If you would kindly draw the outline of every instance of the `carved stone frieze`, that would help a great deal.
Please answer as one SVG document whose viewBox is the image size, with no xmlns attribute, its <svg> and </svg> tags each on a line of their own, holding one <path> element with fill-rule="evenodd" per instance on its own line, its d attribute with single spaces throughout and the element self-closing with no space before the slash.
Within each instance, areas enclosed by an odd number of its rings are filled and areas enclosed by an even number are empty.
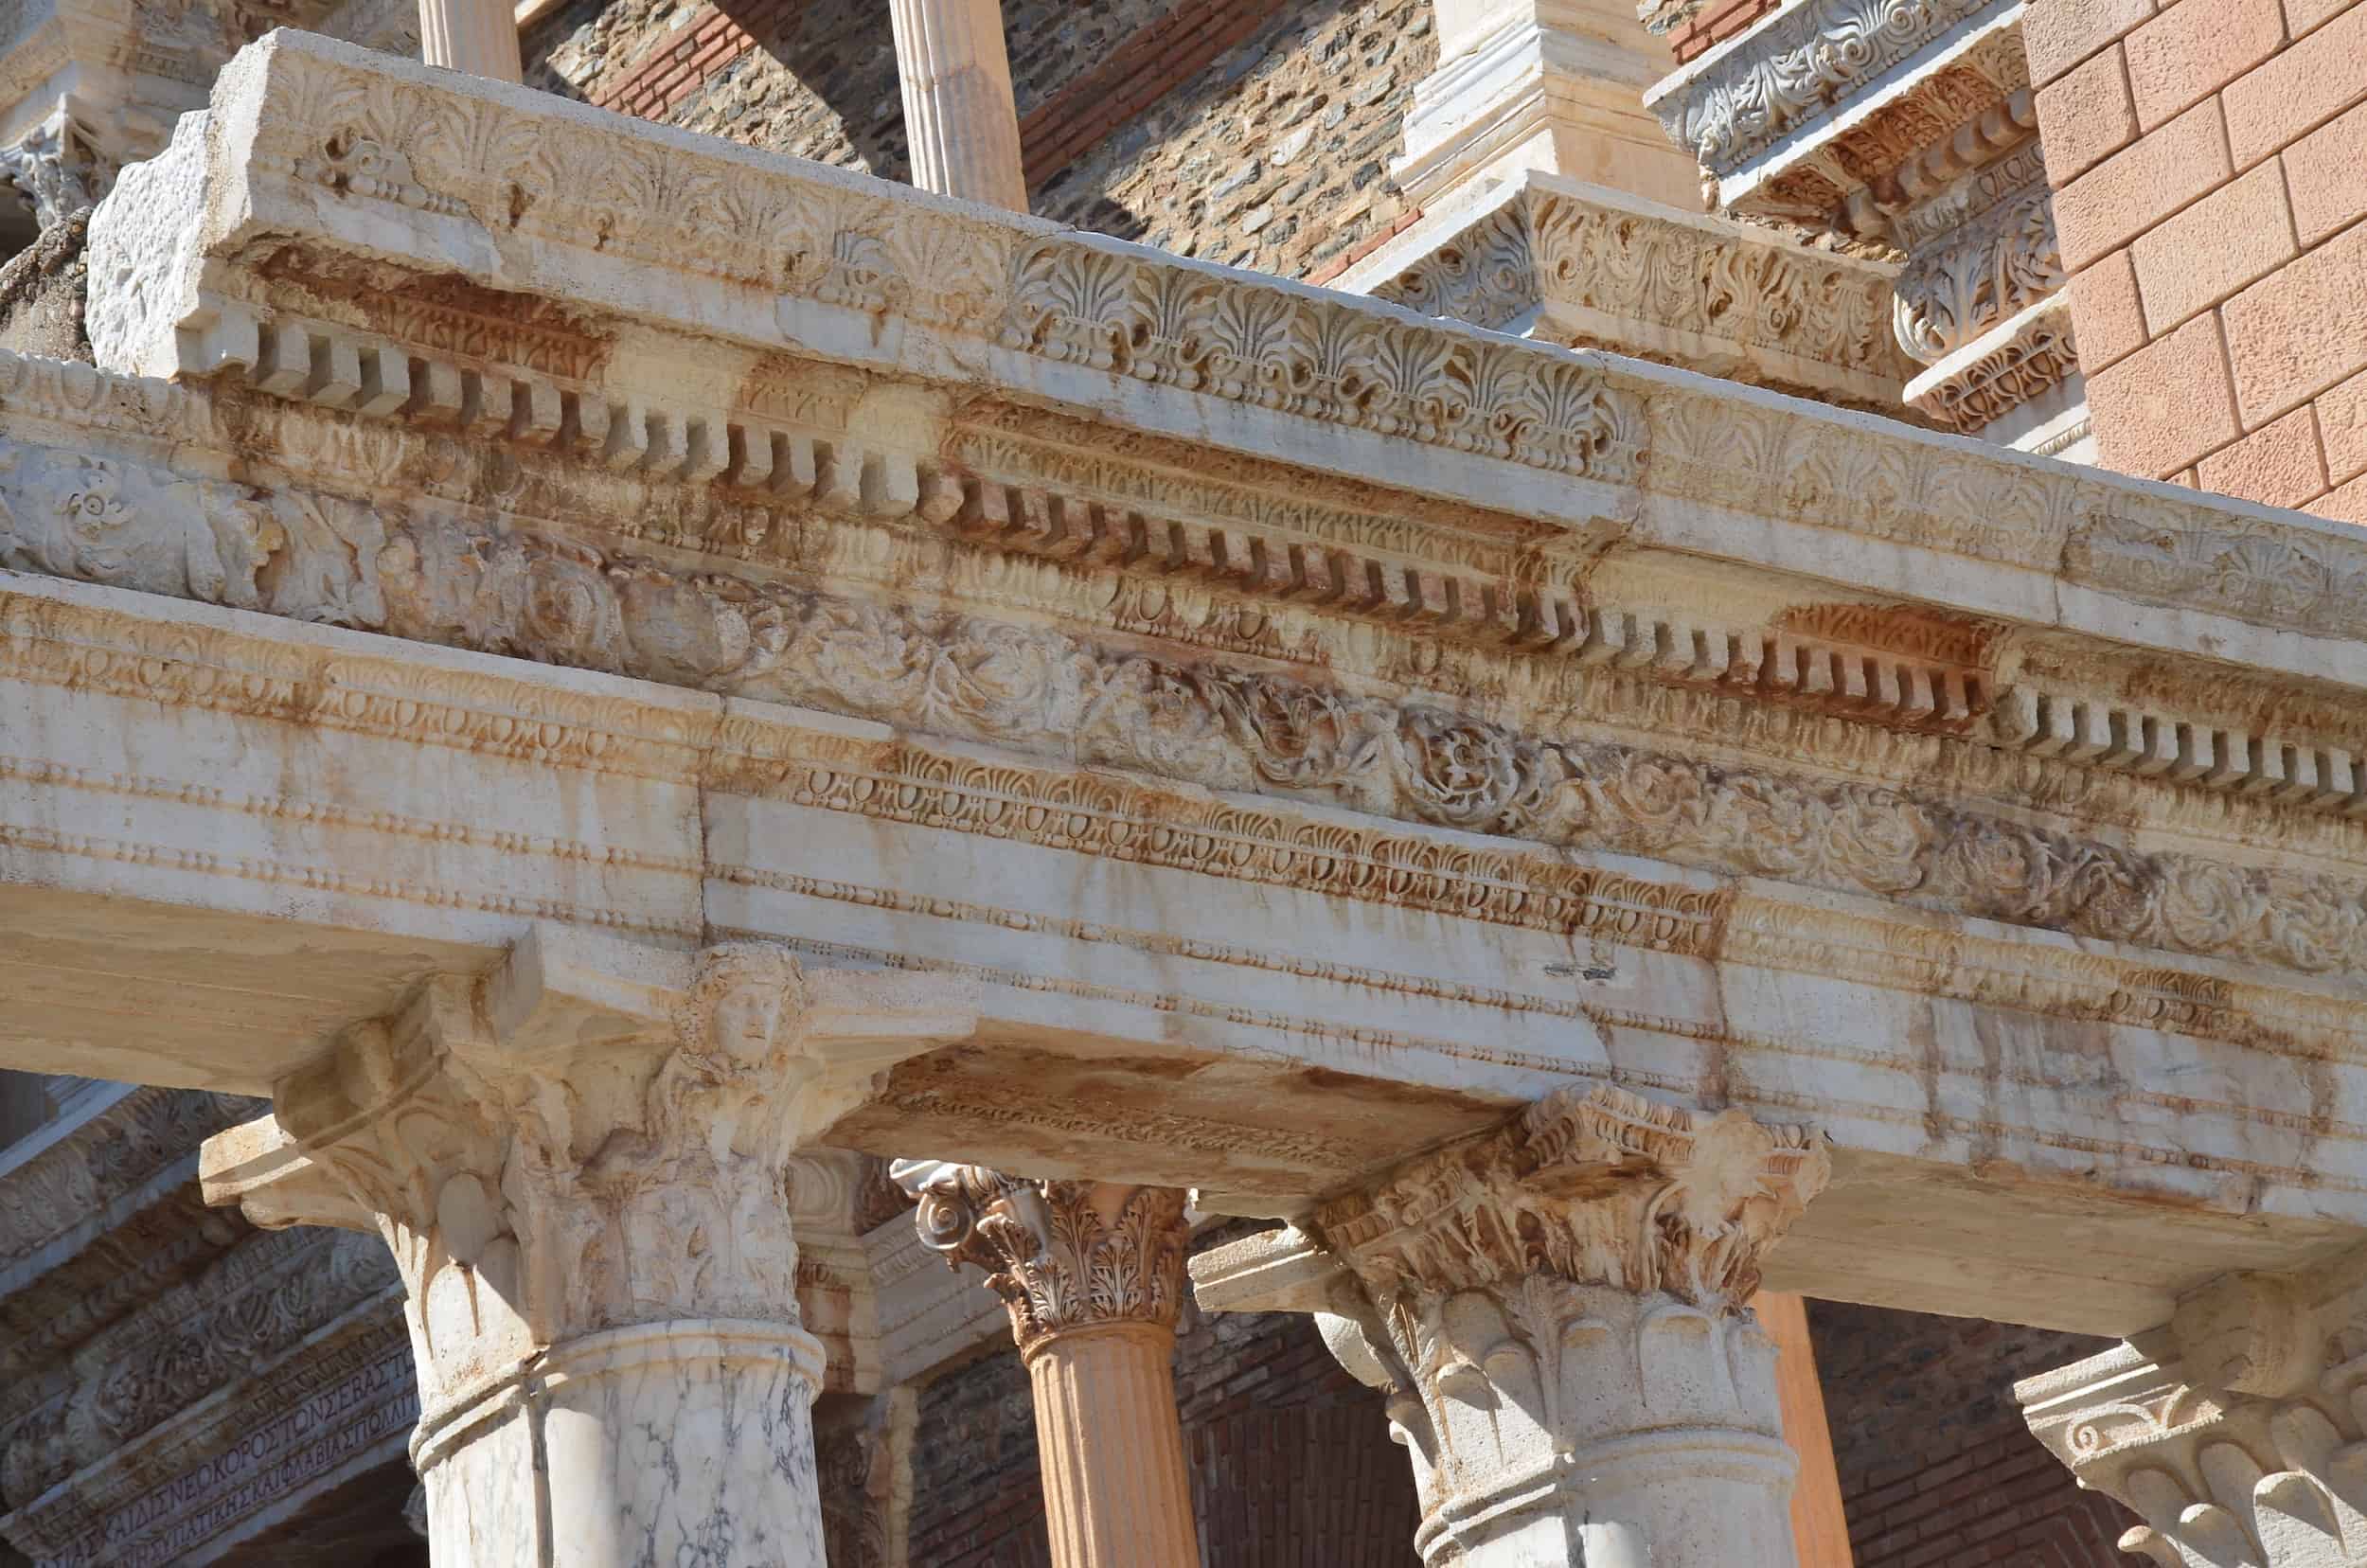
<svg viewBox="0 0 2367 1568">
<path fill-rule="evenodd" d="M 176 1171 L 203 1137 L 252 1113 L 258 1102 L 243 1096 L 148 1087 L 110 1086 L 79 1102 L 79 1118 L 69 1127 L 44 1133 L 40 1144 L 20 1155 L 12 1152 L 2 1174 L 10 1201 L 0 1206 L 0 1281 L 12 1280 L 31 1255 L 102 1228 L 110 1217 L 124 1218 L 127 1204 L 145 1205 L 148 1188 L 187 1179 Z"/>
<path fill-rule="evenodd" d="M 933 1171 L 919 1189 L 915 1221 L 924 1241 L 954 1266 L 971 1263 L 988 1272 L 988 1282 L 1006 1305 L 1020 1353 L 1029 1357 L 1048 1340 L 1075 1329 L 1136 1322 L 1172 1330 L 1178 1310 L 1188 1228 L 1184 1221 L 1185 1194 L 1177 1189 L 1083 1181 L 1014 1178 L 976 1166 L 956 1166 Z"/>
<path fill-rule="evenodd" d="M 1147 383 L 1183 395 L 1567 473 L 1616 478 L 1631 471 L 1634 432 L 1593 368 L 1544 347 L 1456 330 L 1342 296 L 1289 289 L 1026 220 L 947 209 L 928 223 L 908 223 L 860 181 L 696 138 L 615 132 L 552 103 L 496 97 L 322 41 L 284 35 L 223 72 L 219 102 L 280 102 L 228 168 L 253 199 L 312 206 L 321 197 L 403 208 L 430 272 L 443 272 L 462 231 L 487 238 L 476 215 L 513 211 L 506 233 L 564 250 L 596 241 L 602 256 L 697 271 L 778 302 L 908 316 L 934 344 L 940 374 L 997 356 Z M 515 424 L 524 437 L 593 451 L 613 464 L 712 475 L 762 461 L 768 432 L 711 405 L 667 405 L 662 388 L 618 384 L 608 363 L 570 365 L 577 384 L 475 358 L 416 355 L 278 313 L 271 284 L 175 251 L 190 212 L 234 196 L 206 187 L 204 122 L 189 121 L 167 154 L 127 173 L 133 185 L 93 221 L 92 276 L 123 283 L 94 297 L 89 328 L 101 363 L 154 373 L 209 374 L 238 365 L 267 386 L 328 406 L 413 415 L 457 426 Z M 316 300 L 340 291 L 334 267 L 314 279 L 289 275 Z"/>
<path fill-rule="evenodd" d="M 2058 294 L 2047 294 L 1983 337 L 1946 357 L 1909 385 L 1909 402 L 1945 428 L 1974 435 L 2080 374 L 2070 303 Z"/>
<path fill-rule="evenodd" d="M 1809 0 L 1753 31 L 1747 45 L 1717 51 L 1655 88 L 1646 101 L 1674 138 L 1692 151 L 1707 171 L 1728 175 L 1805 124 L 1830 115 L 1863 86 L 1956 32 L 2014 9 L 2014 0 Z"/>
<path fill-rule="evenodd" d="M 1887 229 L 1902 251 L 1916 253 L 1949 241 L 1972 222 L 2010 203 L 2035 183 L 2044 184 L 2043 149 L 2035 138 L 2038 126 L 2032 93 L 2024 88 L 2007 96 L 1918 152 L 1882 180 L 1878 194 Z"/>
<path fill-rule="evenodd" d="M 1937 363 L 2028 308 L 2057 294 L 2067 280 L 2055 230 L 2051 194 L 2034 141 L 2026 157 L 2009 158 L 2001 169 L 2027 177 L 2005 189 L 1996 200 L 1917 250 L 1897 281 L 1895 324 L 1900 347 L 1926 365 Z"/>
<path fill-rule="evenodd" d="M 1764 233 L 1616 196 L 1603 189 L 1535 176 L 1413 266 L 1370 290 L 1373 295 L 1430 314 L 1631 354 L 1842 401 L 1888 407 L 1909 368 L 1884 336 L 1891 275 L 1883 265 L 1789 245 Z"/>
<path fill-rule="evenodd" d="M 200 1547 L 217 1553 L 282 1509 L 334 1483 L 344 1466 L 395 1458 L 416 1411 L 394 1272 L 374 1241 L 317 1234 L 268 1236 L 203 1207 L 193 1185 L 174 1185 L 133 1213 L 98 1211 L 111 1227 L 0 1301 L 0 1535 L 39 1560 L 151 1566 L 187 1560 Z M 184 1182 L 193 1173 L 198 1137 L 223 1118 L 197 1117 L 170 1171 Z M 218 1096 L 181 1091 L 180 1099 L 207 1103 Z"/>
<path fill-rule="evenodd" d="M 322 526 L 318 572 L 283 571 L 278 588 L 319 580 L 332 602 L 384 602 L 380 631 L 794 703 L 1219 788 L 1329 801 L 1370 813 L 1551 844 L 1649 853 L 1717 870 L 1782 878 L 2183 952 L 2236 955 L 2310 971 L 2342 967 L 2366 936 L 2349 914 L 2361 893 L 2344 879 L 2222 865 L 2178 853 L 2140 853 L 2085 836 L 2026 825 L 1935 796 L 1768 775 L 1743 776 L 1698 758 L 1614 742 L 1549 739 L 1425 704 L 1354 696 L 1297 680 L 1129 653 L 1051 630 L 839 597 L 768 580 L 675 570 L 534 534 L 480 532 L 439 520 L 398 528 L 363 558 Z M 346 510 L 355 529 L 384 527 L 377 512 Z"/>
</svg>

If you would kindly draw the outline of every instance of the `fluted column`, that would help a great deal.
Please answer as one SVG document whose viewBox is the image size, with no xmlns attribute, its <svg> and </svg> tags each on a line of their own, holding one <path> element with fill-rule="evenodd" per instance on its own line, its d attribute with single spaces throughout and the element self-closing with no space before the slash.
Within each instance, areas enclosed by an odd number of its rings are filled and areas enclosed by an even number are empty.
<svg viewBox="0 0 2367 1568">
<path fill-rule="evenodd" d="M 1415 1543 L 1426 1563 L 1487 1568 L 1791 1568 L 1796 1561 L 1788 1503 L 1796 1465 L 1783 1439 L 1774 1345 L 1745 1305 L 1757 1288 L 1760 1258 L 1826 1182 L 1830 1164 L 1820 1141 L 1802 1129 L 1762 1126 L 1737 1111 L 1704 1116 L 1608 1089 L 1554 1095 L 1501 1129 L 1407 1164 L 1372 1187 L 1319 1205 L 1306 1231 L 1282 1230 L 1203 1256 L 1192 1269 L 1204 1310 L 1312 1310 L 1328 1347 L 1353 1374 L 1384 1393 L 1393 1435 L 1411 1451 L 1423 1514 Z"/>
<path fill-rule="evenodd" d="M 421 55 L 424 62 L 502 81 L 522 81 L 522 62 L 514 9 L 507 0 L 418 0 Z"/>
<path fill-rule="evenodd" d="M 953 1261 L 978 1263 L 1006 1303 L 1032 1386 L 1053 1561 L 1059 1568 L 1195 1568 L 1199 1556 L 1173 1379 L 1174 1334 L 1187 1235 L 1182 1191 L 1106 1183 L 1017 1180 L 976 1167 L 937 1167 L 920 1186 L 917 1220 L 923 1240 Z"/>
<path fill-rule="evenodd" d="M 890 0 L 913 181 L 920 188 L 1023 212 L 1028 205 L 1014 98 L 998 0 Z"/>
<path fill-rule="evenodd" d="M 887 1065 L 974 1027 L 963 998 L 934 977 L 804 970 L 786 951 L 756 943 L 667 953 L 561 933 L 525 941 L 493 976 L 432 979 L 396 1017 L 350 1030 L 329 1059 L 276 1086 L 274 1115 L 208 1140 L 202 1161 L 205 1196 L 263 1224 L 319 1223 L 379 1231 L 402 1274 L 422 1412 L 410 1449 L 425 1490 L 432 1558 L 442 1568 L 614 1568 L 647 1561 L 823 1568 L 824 1551 L 810 1408 L 823 1379 L 823 1348 L 799 1322 L 795 1250 L 783 1185 L 792 1150 L 867 1098 Z"/>
<path fill-rule="evenodd" d="M 2299 1274 L 2238 1274 L 2223 1276 L 2182 1299 L 2170 1323 L 2095 1357 L 2015 1385 L 2030 1430 L 2089 1488 L 2114 1497 L 2141 1520 L 2119 1540 L 2121 1550 L 2170 1568 L 2367 1568 L 2367 1254 L 2354 1254 L 2329 1267 Z"/>
</svg>

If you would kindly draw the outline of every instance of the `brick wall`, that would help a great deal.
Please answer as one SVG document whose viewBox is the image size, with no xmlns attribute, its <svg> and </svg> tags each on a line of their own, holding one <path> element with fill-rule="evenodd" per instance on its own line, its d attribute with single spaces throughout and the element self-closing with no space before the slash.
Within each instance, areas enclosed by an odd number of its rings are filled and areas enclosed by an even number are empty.
<svg viewBox="0 0 2367 1568">
<path fill-rule="evenodd" d="M 2143 1560 L 2118 1552 L 2115 1541 L 2136 1521 L 2107 1497 L 2080 1490 L 2071 1472 L 2030 1435 L 2010 1395 L 2014 1381 L 2095 1354 L 2107 1342 L 2038 1329 L 1816 1301 L 1809 1303 L 1810 1328 L 1826 1402 L 1855 1568 L 1971 1568 L 2009 1562 L 2020 1568 L 2141 1568 Z"/>
<path fill-rule="evenodd" d="M 1090 229 L 1288 276 L 1328 276 L 1410 218 L 1387 177 L 1407 95 L 1436 59 L 1428 0 L 1005 0 L 1005 22 L 1036 211 Z M 623 112 L 893 179 L 909 177 L 888 8 L 871 0 L 577 0 L 526 36 L 527 78 L 535 85 Z"/>
<path fill-rule="evenodd" d="M 1742 33 L 1761 18 L 1779 9 L 1782 0 L 1711 0 L 1683 24 L 1666 35 L 1677 63 L 1688 63 L 1717 45 Z"/>
<path fill-rule="evenodd" d="M 2367 524 L 2367 0 L 2033 0 L 2023 25 L 2099 454 L 2112 468 Z"/>
<path fill-rule="evenodd" d="M 1418 1515 L 1406 1451 L 1390 1441 L 1379 1394 L 1349 1378 L 1323 1347 L 1309 1317 L 1279 1314 L 1200 1315 L 1187 1300 L 1175 1355 L 1178 1396 L 1204 1563 L 1216 1568 L 1414 1568 L 1413 1538 Z M 935 1381 L 921 1392 L 915 1449 L 909 1561 L 926 1568 L 1049 1568 L 1028 1381 L 1015 1352 L 1006 1349 Z"/>
</svg>

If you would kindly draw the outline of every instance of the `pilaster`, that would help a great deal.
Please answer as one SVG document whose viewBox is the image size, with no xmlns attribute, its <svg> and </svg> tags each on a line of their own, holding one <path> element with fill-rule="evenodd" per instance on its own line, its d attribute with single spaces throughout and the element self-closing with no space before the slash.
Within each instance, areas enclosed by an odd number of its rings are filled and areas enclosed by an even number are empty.
<svg viewBox="0 0 2367 1568">
<path fill-rule="evenodd" d="M 1193 1270 L 1202 1308 L 1314 1310 L 1326 1343 L 1348 1370 L 1384 1393 L 1394 1435 L 1410 1450 L 1424 1515 L 1416 1544 L 1427 1563 L 1502 1567 L 1586 1562 L 1593 1568 L 1681 1568 L 1794 1562 L 1788 1500 L 1796 1465 L 1783 1441 L 1774 1345 L 1748 1310 L 1764 1255 L 1826 1182 L 1830 1159 L 1806 1129 L 1764 1127 L 1738 1111 L 1705 1116 L 1606 1088 L 1551 1096 L 1500 1130 L 1409 1164 L 1374 1187 L 1321 1204 L 1305 1233 L 1282 1232 L 1210 1255 Z"/>
<path fill-rule="evenodd" d="M 972 1021 L 959 999 L 931 978 L 805 970 L 782 949 L 748 943 L 685 954 L 538 934 L 484 980 L 432 979 L 397 1018 L 350 1030 L 331 1057 L 276 1085 L 275 1115 L 210 1139 L 204 1154 L 206 1195 L 263 1224 L 319 1223 L 379 1231 L 402 1275 L 422 1412 L 410 1450 L 425 1487 L 437 1559 L 490 1566 L 544 1562 L 561 1540 L 584 1561 L 628 1560 L 652 1541 L 662 1561 L 685 1555 L 820 1565 L 824 1552 L 809 1409 L 824 1380 L 824 1347 L 799 1320 L 796 1247 L 785 1188 L 793 1151 L 870 1094 L 875 1075 L 930 1042 L 967 1035 Z"/>
<path fill-rule="evenodd" d="M 1113 1183 L 1017 1179 L 978 1167 L 940 1167 L 917 1183 L 920 1203 L 916 1219 L 923 1241 L 953 1261 L 978 1264 L 1009 1311 L 1013 1335 L 1031 1378 L 1053 1558 L 1059 1568 L 1187 1568 L 1200 1560 L 1173 1381 L 1172 1359 L 1188 1230 L 1181 1190 Z"/>
</svg>

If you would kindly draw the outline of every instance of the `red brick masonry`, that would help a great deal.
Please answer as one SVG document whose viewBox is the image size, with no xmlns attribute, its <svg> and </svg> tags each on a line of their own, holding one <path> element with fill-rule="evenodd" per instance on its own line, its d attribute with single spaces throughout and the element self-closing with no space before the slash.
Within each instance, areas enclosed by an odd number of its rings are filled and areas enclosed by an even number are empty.
<svg viewBox="0 0 2367 1568">
<path fill-rule="evenodd" d="M 2367 3 L 2338 0 L 2033 0 L 2023 26 L 2093 423 L 2103 461 L 2123 471 L 2367 524 Z"/>
</svg>

